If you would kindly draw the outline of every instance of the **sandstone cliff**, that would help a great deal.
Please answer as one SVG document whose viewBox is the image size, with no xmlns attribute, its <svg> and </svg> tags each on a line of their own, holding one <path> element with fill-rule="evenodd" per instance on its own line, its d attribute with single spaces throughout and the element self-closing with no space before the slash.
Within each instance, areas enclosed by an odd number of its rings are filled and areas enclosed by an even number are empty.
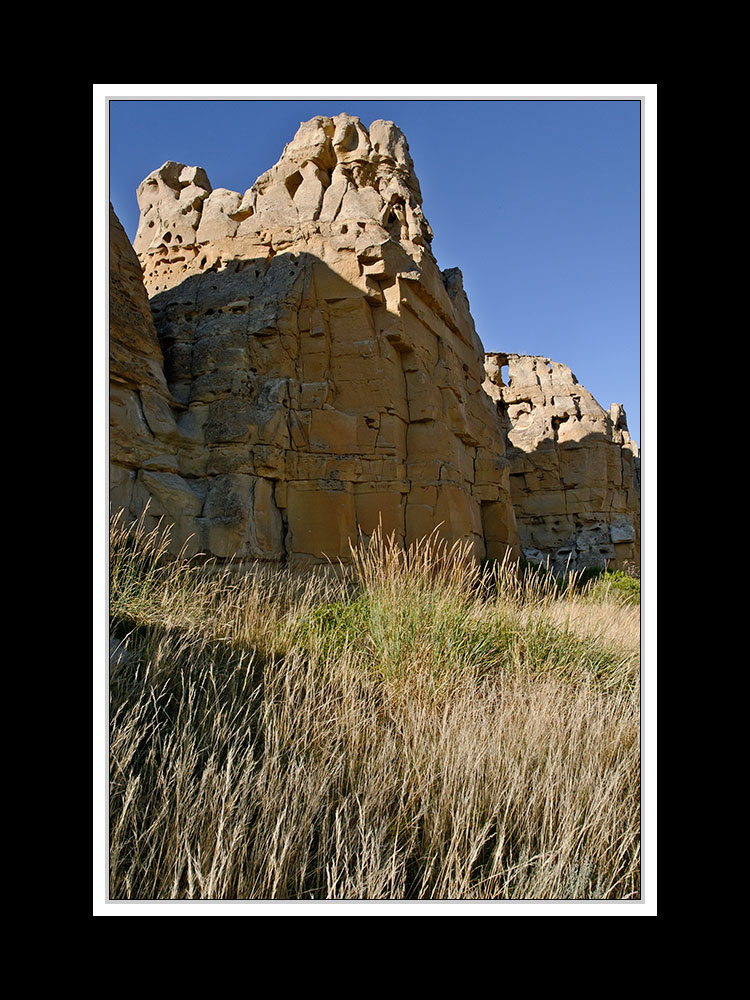
<svg viewBox="0 0 750 1000">
<path fill-rule="evenodd" d="M 616 403 L 606 412 L 565 365 L 540 357 L 493 353 L 487 355 L 485 389 L 495 401 L 506 423 L 512 497 L 523 554 L 530 560 L 549 563 L 555 570 L 634 566 L 640 565 L 640 462 L 638 448 L 629 435 L 624 408 Z M 509 368 L 504 381 L 502 369 Z"/>
<path fill-rule="evenodd" d="M 134 277 L 134 252 L 122 245 L 121 227 L 113 221 L 113 310 L 112 504 L 137 517 L 144 509 L 175 522 L 175 542 L 217 556 L 302 563 L 349 557 L 349 540 L 381 527 L 408 545 L 435 530 L 448 541 L 469 540 L 476 555 L 499 558 L 518 548 L 502 417 L 484 388 L 484 355 L 458 269 L 440 271 L 430 250 L 431 230 L 423 214 L 420 189 L 405 137 L 392 122 L 376 121 L 367 130 L 357 118 L 343 115 L 304 122 L 278 162 L 243 193 L 213 188 L 202 169 L 168 161 L 137 188 L 141 217 L 135 244 L 149 304 Z"/>
<path fill-rule="evenodd" d="M 177 446 L 182 439 L 175 420 L 184 409 L 171 395 L 164 374 L 164 360 L 143 282 L 139 261 L 114 211 L 110 206 L 109 376 L 109 415 L 110 501 L 112 510 L 140 511 L 150 498 L 153 516 L 165 515 L 179 522 L 189 508 L 185 503 L 187 486 L 178 474 Z"/>
</svg>

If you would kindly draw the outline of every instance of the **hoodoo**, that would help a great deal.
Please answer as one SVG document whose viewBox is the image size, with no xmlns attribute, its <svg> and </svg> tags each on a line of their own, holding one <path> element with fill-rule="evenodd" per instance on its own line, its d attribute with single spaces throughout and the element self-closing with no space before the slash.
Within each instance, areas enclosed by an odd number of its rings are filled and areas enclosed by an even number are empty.
<svg viewBox="0 0 750 1000">
<path fill-rule="evenodd" d="M 349 558 L 349 543 L 379 527 L 408 545 L 433 532 L 450 542 L 467 540 L 478 559 L 520 552 L 505 447 L 504 416 L 485 389 L 484 353 L 457 267 L 440 271 L 429 246 L 433 235 L 423 213 L 420 189 L 404 134 L 391 122 L 374 121 L 367 130 L 358 118 L 343 114 L 304 122 L 275 165 L 243 193 L 213 188 L 202 168 L 168 161 L 142 181 L 137 193 L 141 216 L 133 249 L 113 218 L 111 265 L 111 507 L 173 522 L 173 544 L 218 557 L 306 563 Z"/>
<path fill-rule="evenodd" d="M 511 491 L 523 555 L 531 561 L 547 563 L 556 571 L 602 568 L 640 567 L 640 451 L 628 432 L 624 407 L 615 403 L 606 412 L 566 366 L 543 357 L 493 353 L 487 355 L 485 390 L 495 400 L 506 427 Z"/>
</svg>

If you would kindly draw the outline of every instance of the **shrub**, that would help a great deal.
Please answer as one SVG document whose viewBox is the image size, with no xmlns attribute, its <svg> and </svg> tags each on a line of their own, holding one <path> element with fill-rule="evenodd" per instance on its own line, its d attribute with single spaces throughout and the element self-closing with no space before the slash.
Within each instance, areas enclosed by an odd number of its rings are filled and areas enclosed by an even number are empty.
<svg viewBox="0 0 750 1000">
<path fill-rule="evenodd" d="M 602 571 L 590 579 L 587 593 L 593 600 L 611 597 L 615 597 L 629 604 L 640 604 L 641 596 L 641 582 L 639 578 L 630 575 L 626 572 L 621 570 L 614 571 Z"/>
</svg>

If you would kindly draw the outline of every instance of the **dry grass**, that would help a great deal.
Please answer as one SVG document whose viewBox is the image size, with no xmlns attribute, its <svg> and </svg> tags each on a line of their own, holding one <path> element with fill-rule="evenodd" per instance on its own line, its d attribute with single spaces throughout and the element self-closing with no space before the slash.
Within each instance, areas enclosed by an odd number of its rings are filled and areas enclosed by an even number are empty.
<svg viewBox="0 0 750 1000">
<path fill-rule="evenodd" d="M 640 709 L 637 609 L 572 593 L 562 597 L 549 581 L 520 579 L 511 566 L 482 569 L 465 558 L 467 552 L 427 542 L 409 554 L 376 536 L 368 549 L 357 550 L 349 573 L 315 572 L 301 578 L 276 567 L 239 575 L 228 567 L 211 572 L 188 559 L 164 560 L 164 535 L 113 518 L 111 540 L 112 634 L 125 639 L 126 656 L 111 668 L 110 898 L 114 899 L 415 899 L 635 899 L 640 897 Z"/>
</svg>

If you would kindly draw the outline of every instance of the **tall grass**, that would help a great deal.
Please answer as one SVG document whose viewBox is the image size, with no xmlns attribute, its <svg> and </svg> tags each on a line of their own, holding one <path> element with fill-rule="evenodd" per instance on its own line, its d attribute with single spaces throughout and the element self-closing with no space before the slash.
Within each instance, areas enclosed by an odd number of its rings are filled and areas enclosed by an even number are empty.
<svg viewBox="0 0 750 1000">
<path fill-rule="evenodd" d="M 277 566 L 244 572 L 166 556 L 167 531 L 126 524 L 116 515 L 111 523 L 112 629 L 125 651 L 110 669 L 110 893 L 112 899 L 632 899 L 640 896 L 639 654 L 637 608 L 569 588 L 562 595 L 551 579 L 519 575 L 511 564 L 481 567 L 468 558 L 468 550 L 427 541 L 407 552 L 379 535 L 353 551 L 350 567 L 298 575 Z"/>
</svg>

